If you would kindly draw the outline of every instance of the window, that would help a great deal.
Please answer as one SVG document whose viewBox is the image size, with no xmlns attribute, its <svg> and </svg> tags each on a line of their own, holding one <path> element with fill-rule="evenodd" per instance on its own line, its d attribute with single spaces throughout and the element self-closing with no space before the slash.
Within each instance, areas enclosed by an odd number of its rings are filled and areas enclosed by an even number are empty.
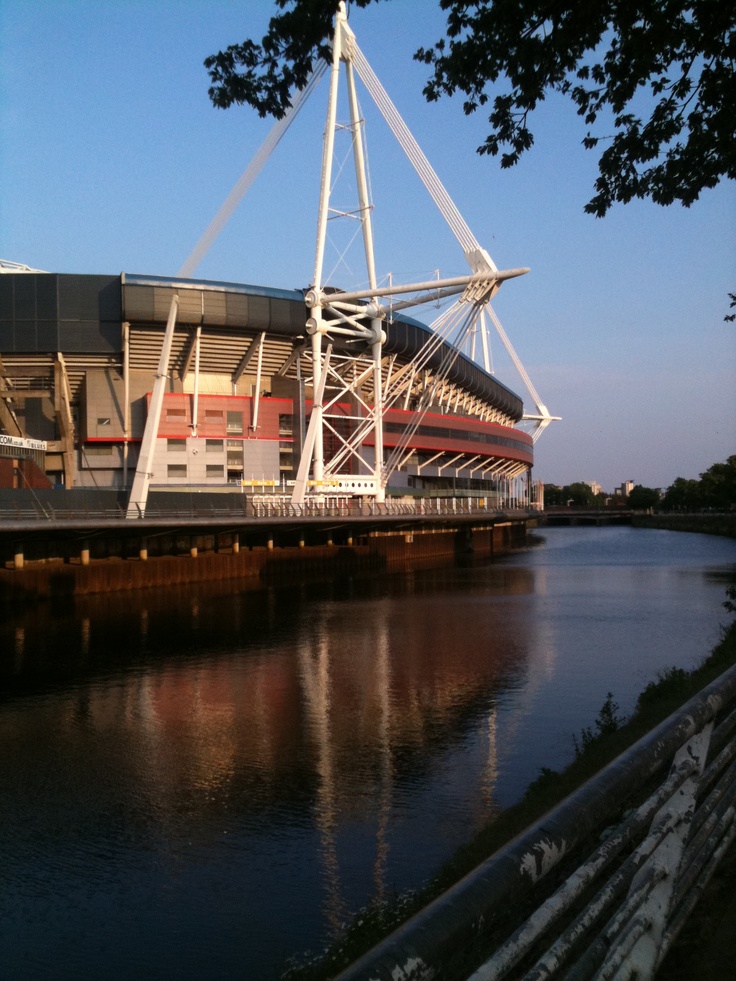
<svg viewBox="0 0 736 981">
<path fill-rule="evenodd" d="M 167 421 L 184 421 L 186 418 L 186 409 L 182 408 L 172 408 L 166 407 L 166 417 Z"/>
<path fill-rule="evenodd" d="M 290 414 L 279 414 L 279 468 L 282 475 L 291 473 L 293 470 L 293 416 Z"/>
<path fill-rule="evenodd" d="M 227 411 L 227 434 L 243 434 L 243 413 L 235 411 Z"/>
<path fill-rule="evenodd" d="M 111 417 L 97 417 L 97 427 L 111 427 Z"/>
<path fill-rule="evenodd" d="M 293 470 L 293 443 L 290 441 L 286 442 L 282 441 L 279 444 L 279 468 L 281 473 L 291 473 Z"/>
<path fill-rule="evenodd" d="M 167 464 L 167 476 L 170 478 L 187 478 L 187 468 L 186 464 Z"/>
<path fill-rule="evenodd" d="M 241 441 L 235 440 L 228 440 L 227 459 L 228 467 L 242 468 L 243 462 L 243 445 Z"/>
<path fill-rule="evenodd" d="M 167 439 L 167 452 L 186 452 L 186 439 Z"/>
<path fill-rule="evenodd" d="M 206 439 L 205 444 L 206 452 L 208 453 L 223 452 L 223 439 Z"/>
<path fill-rule="evenodd" d="M 113 447 L 106 444 L 101 445 L 97 444 L 89 444 L 84 446 L 83 453 L 87 456 L 110 456 L 113 451 Z"/>
<path fill-rule="evenodd" d="M 206 464 L 206 475 L 207 479 L 224 479 L 224 466 L 220 464 Z"/>
<path fill-rule="evenodd" d="M 207 410 L 206 408 L 204 415 L 205 422 L 208 424 L 221 425 L 224 420 L 224 414 L 222 410 Z"/>
</svg>

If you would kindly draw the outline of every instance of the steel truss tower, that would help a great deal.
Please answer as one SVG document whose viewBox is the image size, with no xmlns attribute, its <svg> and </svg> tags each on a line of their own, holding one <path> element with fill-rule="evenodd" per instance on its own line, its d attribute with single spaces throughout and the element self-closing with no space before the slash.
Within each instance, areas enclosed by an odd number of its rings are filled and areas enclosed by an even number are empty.
<svg viewBox="0 0 736 981">
<path fill-rule="evenodd" d="M 309 312 L 306 327 L 310 339 L 299 361 L 300 380 L 311 389 L 312 407 L 292 496 L 294 505 L 326 495 L 369 497 L 383 502 L 391 473 L 405 464 L 412 452 L 409 444 L 427 411 L 445 399 L 447 377 L 461 352 L 475 360 L 480 337 L 483 368 L 491 373 L 487 318 L 492 322 L 536 405 L 536 413 L 522 417 L 532 423 L 534 441 L 553 419 L 537 393 L 490 303 L 504 281 L 529 272 L 526 268 L 500 270 L 477 241 L 363 55 L 348 24 L 344 2 L 340 4 L 335 21 L 326 123 L 324 132 L 313 282 L 305 297 Z M 470 271 L 469 275 L 379 288 L 376 271 L 364 131 L 355 88 L 358 75 L 463 250 Z M 320 62 L 282 119 L 277 122 L 178 274 L 190 277 L 326 71 L 326 63 Z M 325 283 L 324 264 L 328 219 L 345 215 L 360 222 L 367 282 L 365 289 L 344 293 Z M 399 367 L 382 350 L 393 312 L 452 296 L 458 299 L 431 326 L 428 342 L 410 362 Z M 171 306 L 157 378 L 128 509 L 131 517 L 145 512 L 152 458 L 177 311 L 176 295 Z M 336 129 L 350 129 L 358 198 L 355 210 L 349 213 L 331 206 L 335 136 Z M 391 407 L 407 409 L 411 405 L 415 415 L 386 460 L 384 452 L 383 417 Z M 487 461 L 478 456 L 466 461 L 472 472 L 512 481 L 527 468 L 512 461 Z M 344 69 L 350 124 L 337 123 L 338 90 Z M 440 350 L 443 354 L 439 368 L 427 369 Z M 487 406 L 478 410 L 484 418 Z"/>
<path fill-rule="evenodd" d="M 313 405 L 292 501 L 295 505 L 303 503 L 308 494 L 330 493 L 368 496 L 383 502 L 390 474 L 403 463 L 408 444 L 454 361 L 450 356 L 422 394 L 413 421 L 387 461 L 384 456 L 382 419 L 387 409 L 403 400 L 411 379 L 443 341 L 449 341 L 458 355 L 465 347 L 474 358 L 479 326 L 485 366 L 489 371 L 489 356 L 484 312 L 487 308 L 528 387 L 532 385 L 489 304 L 503 281 L 525 273 L 528 269 L 498 270 L 486 251 L 477 242 L 359 49 L 342 3 L 336 16 L 327 115 L 325 126 L 313 285 L 306 297 L 310 315 L 306 326 L 311 338 Z M 355 84 L 355 74 L 359 76 L 462 247 L 472 273 L 466 276 L 379 288 L 377 283 L 363 131 Z M 323 281 L 327 220 L 338 213 L 330 205 L 339 80 L 344 67 L 358 196 L 357 209 L 350 216 L 360 220 L 368 285 L 365 290 L 347 293 L 330 290 Z M 391 297 L 390 311 L 403 309 L 459 293 L 455 306 L 437 322 L 427 348 L 392 377 L 384 368 L 383 347 L 388 308 L 383 301 Z M 536 392 L 529 388 L 539 411 L 537 433 L 552 419 Z M 324 438 L 328 432 L 337 450 L 326 459 Z M 352 407 L 348 416 L 334 409 L 347 403 Z M 372 455 L 365 453 L 366 437 L 372 437 Z M 393 297 L 410 293 L 413 298 L 396 302 Z M 339 429 L 340 423 L 349 423 L 349 436 Z M 359 473 L 345 473 L 348 464 Z"/>
</svg>

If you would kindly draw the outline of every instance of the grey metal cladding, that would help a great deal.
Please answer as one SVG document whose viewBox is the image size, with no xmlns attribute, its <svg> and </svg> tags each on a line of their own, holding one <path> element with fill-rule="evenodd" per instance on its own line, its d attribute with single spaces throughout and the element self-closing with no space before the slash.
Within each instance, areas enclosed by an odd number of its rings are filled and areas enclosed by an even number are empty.
<svg viewBox="0 0 736 981">
<path fill-rule="evenodd" d="M 253 295 L 249 297 L 249 316 L 247 326 L 255 329 L 266 330 L 270 327 L 271 302 L 269 297 Z"/>
<path fill-rule="evenodd" d="M 108 282 L 101 285 L 99 289 L 99 318 L 100 322 L 113 322 L 122 320 L 122 291 L 120 277 L 117 276 L 108 278 Z"/>
<path fill-rule="evenodd" d="M 35 321 L 27 320 L 22 321 L 16 321 L 12 351 L 18 353 L 28 353 L 36 351 L 36 325 Z"/>
<path fill-rule="evenodd" d="M 39 320 L 36 324 L 36 350 L 41 351 L 55 351 L 59 350 L 59 334 L 57 320 Z"/>
<path fill-rule="evenodd" d="M 290 302 L 286 300 L 273 298 L 271 301 L 271 328 L 277 330 L 289 330 L 291 326 L 290 306 Z"/>
<path fill-rule="evenodd" d="M 0 274 L 0 323 L 8 321 L 12 321 L 15 319 L 14 308 L 14 286 L 13 281 L 16 276 L 9 274 Z"/>
<path fill-rule="evenodd" d="M 59 326 L 60 349 L 64 352 L 75 353 L 85 353 L 98 352 L 100 348 L 100 323 L 96 320 L 80 320 L 73 322 L 62 322 Z"/>
<path fill-rule="evenodd" d="M 119 321 L 113 322 L 104 322 L 100 323 L 99 328 L 100 333 L 98 351 L 107 351 L 116 353 L 122 351 L 122 327 Z"/>
<path fill-rule="evenodd" d="M 178 322 L 194 325 L 201 325 L 203 318 L 203 295 L 202 291 L 196 290 L 179 290 L 179 302 L 177 316 Z"/>
<path fill-rule="evenodd" d="M 166 323 L 171 305 L 172 297 L 174 293 L 173 288 L 163 287 L 153 287 L 154 306 L 153 321 Z"/>
<path fill-rule="evenodd" d="M 124 320 L 131 321 L 152 322 L 154 318 L 154 288 L 149 286 L 135 286 L 125 284 L 122 289 Z"/>
<path fill-rule="evenodd" d="M 36 320 L 36 276 L 29 274 L 5 274 L 15 280 L 14 301 L 14 315 L 16 320 Z"/>
<path fill-rule="evenodd" d="M 36 295 L 36 318 L 40 321 L 56 321 L 58 317 L 58 276 L 44 276 L 38 275 L 33 277 L 35 281 Z"/>
<path fill-rule="evenodd" d="M 203 319 L 203 324 L 222 325 L 227 325 L 227 294 L 223 292 L 211 291 L 202 291 Z"/>
<path fill-rule="evenodd" d="M 97 321 L 119 319 L 121 315 L 120 294 L 120 277 L 86 275 L 57 275 L 58 303 L 58 320 Z M 114 295 L 117 290 L 117 302 Z"/>
<path fill-rule="evenodd" d="M 306 306 L 303 301 L 293 302 L 290 302 L 290 316 L 292 332 L 296 334 L 300 334 L 304 332 L 308 314 Z"/>
<path fill-rule="evenodd" d="M 245 294 L 241 293 L 225 292 L 226 308 L 226 326 L 241 326 L 248 324 L 249 304 L 249 297 Z"/>
<path fill-rule="evenodd" d="M 38 334 L 40 329 L 44 346 L 50 341 L 49 349 L 58 350 L 56 285 L 58 276 L 46 274 L 5 274 L 0 277 L 0 350 L 25 353 L 36 352 L 39 348 Z M 39 325 L 38 317 L 43 318 Z"/>
</svg>

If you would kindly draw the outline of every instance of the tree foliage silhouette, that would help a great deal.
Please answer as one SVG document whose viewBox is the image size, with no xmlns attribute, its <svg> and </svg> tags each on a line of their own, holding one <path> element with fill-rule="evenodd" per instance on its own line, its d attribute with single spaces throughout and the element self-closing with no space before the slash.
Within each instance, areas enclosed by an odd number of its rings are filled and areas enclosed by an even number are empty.
<svg viewBox="0 0 736 981">
<path fill-rule="evenodd" d="M 487 111 L 490 130 L 477 152 L 500 157 L 501 167 L 512 167 L 534 143 L 529 117 L 550 92 L 568 97 L 588 128 L 582 144 L 599 155 L 599 174 L 585 211 L 601 217 L 616 203 L 644 197 L 664 206 L 676 202 L 688 206 L 724 178 L 736 178 L 736 6 L 719 0 L 599 0 L 437 0 L 447 16 L 446 34 L 430 48 L 420 48 L 413 56 L 432 71 L 423 91 L 428 102 L 460 94 L 465 114 Z M 247 39 L 205 59 L 212 83 L 208 93 L 215 107 L 249 104 L 261 115 L 283 116 L 295 91 L 303 88 L 318 58 L 330 58 L 330 37 L 337 0 L 273 0 L 278 10 L 261 42 Z M 366 7 L 378 0 L 352 0 L 356 7 Z"/>
</svg>

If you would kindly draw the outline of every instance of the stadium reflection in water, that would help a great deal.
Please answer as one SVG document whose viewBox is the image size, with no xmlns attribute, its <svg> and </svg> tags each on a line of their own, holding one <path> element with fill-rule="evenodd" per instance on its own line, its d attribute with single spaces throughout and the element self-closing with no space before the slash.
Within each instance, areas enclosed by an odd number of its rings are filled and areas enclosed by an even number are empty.
<svg viewBox="0 0 736 981">
<path fill-rule="evenodd" d="M 273 977 L 287 955 L 322 944 L 355 908 L 421 883 L 499 807 L 514 799 L 543 766 L 561 766 L 572 754 L 571 734 L 592 720 L 609 689 L 625 710 L 657 669 L 676 662 L 688 667 L 713 640 L 723 589 L 704 568 L 726 569 L 734 544 L 682 535 L 698 543 L 698 555 L 663 555 L 653 564 L 610 562 L 608 576 L 582 562 L 569 563 L 570 547 L 535 550 L 487 565 L 393 577 L 388 583 L 350 582 L 247 593 L 236 583 L 95 598 L 7 618 L 1 630 L 3 704 L 0 708 L 0 854 L 6 881 L 0 900 L 0 975 L 30 977 Z M 644 667 L 630 637 L 641 637 L 644 581 L 652 622 L 660 625 L 654 664 Z M 548 542 L 575 543 L 581 533 L 555 529 Z M 630 529 L 617 529 L 610 542 L 632 541 Z M 621 654 L 614 664 L 607 646 Z"/>
</svg>

